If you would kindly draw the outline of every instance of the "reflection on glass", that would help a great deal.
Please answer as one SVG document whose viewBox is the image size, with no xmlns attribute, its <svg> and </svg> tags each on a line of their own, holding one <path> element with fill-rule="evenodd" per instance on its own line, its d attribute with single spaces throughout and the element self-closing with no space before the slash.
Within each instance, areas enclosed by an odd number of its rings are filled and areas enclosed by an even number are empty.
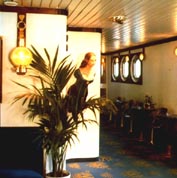
<svg viewBox="0 0 177 178">
<path fill-rule="evenodd" d="M 119 70 L 118 72 L 119 64 L 117 61 L 115 64 L 114 62 L 114 76 L 117 77 L 119 76 Z"/>
<path fill-rule="evenodd" d="M 121 64 L 121 75 L 123 81 L 124 79 L 124 82 L 129 75 L 129 57 L 127 56 L 125 57 L 123 57 Z"/>
<path fill-rule="evenodd" d="M 137 59 L 134 63 L 133 67 L 134 67 L 133 73 L 134 72 L 133 74 L 135 78 L 139 78 L 141 75 L 141 63 L 139 59 Z"/>
<path fill-rule="evenodd" d="M 101 76 L 105 75 L 104 74 L 105 66 L 105 59 L 103 57 L 101 60 Z"/>
<path fill-rule="evenodd" d="M 112 76 L 115 81 L 116 79 L 119 75 L 119 58 L 117 57 L 113 60 L 112 65 Z"/>
<path fill-rule="evenodd" d="M 107 58 L 103 57 L 101 59 L 101 70 L 100 68 L 101 72 L 101 83 L 106 83 L 106 59 Z"/>
<path fill-rule="evenodd" d="M 128 77 L 129 73 L 129 62 L 127 61 L 126 60 L 123 64 L 123 75 L 126 79 Z"/>
<path fill-rule="evenodd" d="M 142 63 L 139 57 L 139 55 L 134 55 L 131 62 L 131 77 L 134 83 L 135 81 L 137 83 L 141 77 L 142 75 Z"/>
</svg>

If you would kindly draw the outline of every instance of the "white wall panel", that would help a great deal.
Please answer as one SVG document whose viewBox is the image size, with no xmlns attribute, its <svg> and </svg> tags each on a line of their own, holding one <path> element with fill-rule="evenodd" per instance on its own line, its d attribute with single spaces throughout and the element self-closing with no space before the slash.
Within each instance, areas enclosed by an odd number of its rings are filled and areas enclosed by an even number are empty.
<svg viewBox="0 0 177 178">
<path fill-rule="evenodd" d="M 12 65 L 9 60 L 9 55 L 12 49 L 16 47 L 17 33 L 17 13 L 13 13 L 1 12 L 0 15 L 0 20 L 2 23 L 0 29 L 0 34 L 3 38 L 3 84 L 2 82 L 3 88 L 3 101 L 1 105 L 1 126 L 25 126 L 34 125 L 34 123 L 30 123 L 28 119 L 24 119 L 24 114 L 23 116 L 24 109 L 20 103 L 16 103 L 15 105 L 11 106 L 12 100 L 15 95 L 23 89 L 14 84 L 11 80 L 19 81 L 25 83 L 30 81 L 30 78 L 28 77 L 28 73 L 24 76 L 17 75 L 12 69 Z M 59 59 L 66 55 L 66 29 L 67 17 L 63 15 L 57 15 L 35 14 L 27 14 L 26 19 L 26 43 L 28 48 L 31 44 L 35 46 L 40 52 L 43 52 L 43 48 L 47 48 L 50 54 L 54 56 L 56 48 L 59 44 Z"/>
<path fill-rule="evenodd" d="M 54 54 L 55 51 L 57 46 L 59 45 L 59 53 L 61 57 L 64 55 L 65 55 L 66 47 L 66 30 L 67 16 L 63 15 L 55 15 L 37 14 L 33 14 L 29 13 L 31 14 L 27 14 L 26 21 L 27 25 L 26 34 L 27 42 L 26 40 L 28 48 L 29 47 L 32 45 L 34 46 L 42 51 L 43 51 L 43 48 L 47 48 L 49 50 L 50 54 Z"/>
<path fill-rule="evenodd" d="M 84 57 L 85 53 L 89 52 L 93 52 L 95 53 L 97 58 L 96 66 L 96 75 L 94 81 L 94 82 L 89 85 L 88 97 L 95 96 L 100 96 L 100 56 L 101 33 L 89 32 L 68 32 L 68 45 L 69 49 L 68 53 L 70 54 L 74 64 L 78 65 L 79 66 L 81 62 Z M 70 158 L 94 158 L 99 156 L 99 125 L 93 124 L 88 124 L 88 128 L 86 131 L 84 127 L 79 127 L 79 143 L 76 139 L 76 143 L 68 153 L 67 157 Z M 87 112 L 85 117 L 88 118 L 92 118 L 94 117 L 91 112 Z M 97 116 L 98 124 L 99 122 L 99 112 Z"/>
</svg>

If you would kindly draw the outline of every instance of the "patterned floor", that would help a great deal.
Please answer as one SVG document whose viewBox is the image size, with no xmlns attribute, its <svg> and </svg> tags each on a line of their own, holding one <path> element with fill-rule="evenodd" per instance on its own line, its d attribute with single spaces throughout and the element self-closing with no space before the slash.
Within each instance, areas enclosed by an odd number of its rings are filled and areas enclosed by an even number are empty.
<svg viewBox="0 0 177 178">
<path fill-rule="evenodd" d="M 108 126 L 107 122 L 105 128 L 104 123 L 101 126 L 100 149 L 100 157 L 99 161 L 91 162 L 82 162 L 68 163 L 67 168 L 71 173 L 73 178 L 177 178 L 177 160 L 173 158 L 169 159 L 165 157 L 155 149 L 152 145 L 148 145 L 131 138 L 131 136 L 125 136 L 119 129 L 115 128 L 110 124 Z"/>
</svg>

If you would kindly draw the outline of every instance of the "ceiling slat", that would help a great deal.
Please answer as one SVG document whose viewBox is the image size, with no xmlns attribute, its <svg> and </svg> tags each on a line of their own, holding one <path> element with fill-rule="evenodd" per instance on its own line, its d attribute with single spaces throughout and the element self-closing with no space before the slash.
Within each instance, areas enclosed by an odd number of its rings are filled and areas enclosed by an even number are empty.
<svg viewBox="0 0 177 178">
<path fill-rule="evenodd" d="M 26 7 L 53 8 L 66 9 L 69 11 L 68 18 L 68 26 L 71 27 L 98 28 L 102 28 L 102 46 L 104 47 L 102 52 L 108 51 L 113 51 L 131 46 L 137 45 L 150 42 L 156 40 L 177 36 L 177 0 L 169 0 L 171 1 L 163 0 L 18 0 L 19 6 Z M 127 20 L 122 24 L 118 24 L 110 21 L 109 18 L 114 15 L 125 15 Z M 3 0 L 0 0 L 0 5 L 3 6 Z"/>
</svg>

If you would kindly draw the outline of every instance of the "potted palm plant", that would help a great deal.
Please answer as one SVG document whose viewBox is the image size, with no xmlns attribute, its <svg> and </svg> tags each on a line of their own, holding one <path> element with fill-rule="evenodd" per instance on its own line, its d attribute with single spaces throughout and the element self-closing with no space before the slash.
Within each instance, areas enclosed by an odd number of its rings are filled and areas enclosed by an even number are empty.
<svg viewBox="0 0 177 178">
<path fill-rule="evenodd" d="M 30 77 L 38 81 L 37 85 L 25 85 L 21 83 L 13 81 L 18 85 L 24 88 L 26 90 L 24 92 L 14 97 L 13 103 L 16 103 L 17 101 L 21 101 L 22 105 L 26 106 L 25 115 L 27 114 L 27 118 L 35 122 L 39 125 L 40 133 L 37 138 L 43 139 L 42 146 L 46 154 L 50 154 L 52 159 L 52 165 L 53 169 L 52 172 L 47 174 L 47 176 L 54 177 L 63 177 L 66 175 L 66 171 L 64 171 L 65 155 L 66 155 L 67 147 L 74 142 L 74 138 L 78 139 L 77 130 L 78 126 L 82 124 L 87 128 L 87 123 L 97 123 L 96 118 L 90 119 L 84 118 L 84 113 L 86 109 L 91 110 L 95 115 L 97 110 L 101 111 L 115 112 L 117 111 L 115 106 L 111 100 L 104 98 L 95 98 L 93 97 L 84 102 L 82 109 L 80 109 L 78 101 L 76 98 L 79 97 L 79 92 L 75 97 L 71 96 L 64 92 L 66 86 L 70 80 L 76 67 L 72 65 L 72 62 L 68 62 L 68 56 L 58 62 L 58 46 L 52 61 L 48 52 L 44 47 L 46 58 L 45 60 L 33 45 L 31 52 L 32 52 L 33 60 L 30 66 L 31 72 Z"/>
</svg>

